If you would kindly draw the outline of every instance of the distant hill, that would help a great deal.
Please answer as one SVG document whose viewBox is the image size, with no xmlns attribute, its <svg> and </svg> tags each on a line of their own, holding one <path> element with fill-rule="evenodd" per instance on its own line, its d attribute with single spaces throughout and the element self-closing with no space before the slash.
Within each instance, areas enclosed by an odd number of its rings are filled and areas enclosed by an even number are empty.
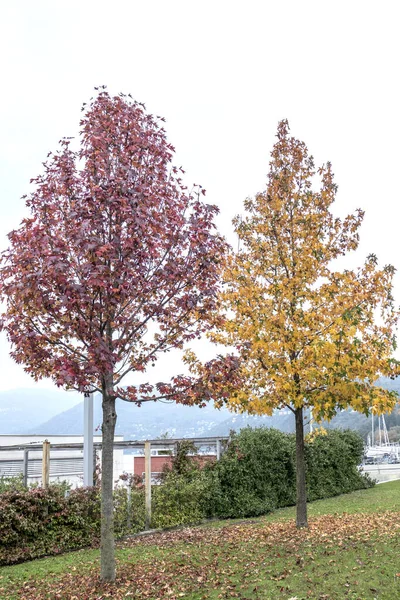
<svg viewBox="0 0 400 600">
<path fill-rule="evenodd" d="M 125 439 L 154 439 L 167 433 L 171 437 L 190 437 L 227 436 L 232 429 L 237 430 L 248 425 L 255 427 L 263 426 L 280 428 L 284 431 L 291 431 L 290 421 L 293 414 L 283 414 L 279 411 L 272 417 L 262 416 L 258 417 L 245 414 L 234 414 L 224 408 L 219 410 L 214 408 L 212 404 L 202 408 L 194 406 L 191 407 L 173 403 L 143 403 L 140 408 L 134 405 L 118 400 L 116 406 L 117 414 L 116 435 L 123 435 Z M 31 429 L 28 433 L 49 434 L 83 434 L 83 403 L 82 403 L 42 424 Z M 94 404 L 94 429 L 99 428 L 102 422 L 101 409 L 101 397 L 96 397 Z"/>
<path fill-rule="evenodd" d="M 0 433 L 5 434 L 24 433 L 61 412 L 69 409 L 81 401 L 81 395 L 78 393 L 47 389 L 30 388 L 5 391 L 0 391 Z"/>
<path fill-rule="evenodd" d="M 287 433 L 292 433 L 294 430 L 294 415 L 288 410 L 283 410 L 281 411 L 275 411 L 274 416 L 260 416 L 250 415 L 246 413 L 240 414 L 232 414 L 225 420 L 211 429 L 209 435 L 212 436 L 228 436 L 231 430 L 238 431 L 245 427 L 266 427 L 279 429 Z"/>
<path fill-rule="evenodd" d="M 383 377 L 378 379 L 375 385 L 392 391 L 395 391 L 399 397 L 400 399 L 400 377 L 398 377 L 394 380 L 386 377 Z"/>
<path fill-rule="evenodd" d="M 366 441 L 368 435 L 371 431 L 371 416 L 367 416 L 352 410 L 340 411 L 329 423 L 324 421 L 323 426 L 328 429 L 330 428 L 353 429 L 359 431 Z M 400 398 L 400 378 L 393 380 L 386 378 L 380 378 L 375 384 L 385 389 L 395 391 Z M 388 428 L 392 426 L 397 425 L 400 420 L 397 416 L 398 405 L 391 414 L 385 415 L 386 424 Z M 375 417 L 375 422 L 377 422 L 377 417 Z"/>
<path fill-rule="evenodd" d="M 276 428 L 286 432 L 294 432 L 294 417 L 290 411 L 276 411 L 272 417 L 230 413 L 226 408 L 219 410 L 210 405 L 203 408 L 186 406 L 167 402 L 143 403 L 141 407 L 118 400 L 116 434 L 123 435 L 125 439 L 154 439 L 165 434 L 176 437 L 227 436 L 231 430 L 239 430 L 245 426 L 258 427 L 263 426 Z M 81 395 L 48 390 L 19 390 L 0 394 L 0 433 L 75 434 L 83 434 L 83 402 L 79 402 Z M 328 423 L 322 424 L 328 428 L 349 428 L 359 430 L 365 437 L 371 428 L 371 420 L 361 414 L 350 410 L 341 412 Z M 101 411 L 101 399 L 99 395 L 95 398 L 94 413 L 94 430 L 100 430 L 102 420 Z M 387 379 L 380 380 L 379 384 L 386 388 L 400 392 L 400 378 L 394 381 Z"/>
<path fill-rule="evenodd" d="M 127 439 L 144 439 L 149 438 L 153 439 L 167 433 L 171 436 L 184 437 L 205 436 L 209 435 L 209 430 L 228 417 L 230 413 L 225 409 L 218 410 L 211 406 L 203 408 L 187 406 L 164 402 L 145 402 L 140 407 L 117 399 L 116 407 L 117 413 L 116 435 L 122 435 Z M 83 402 L 41 424 L 30 429 L 28 433 L 53 434 L 83 434 Z M 97 395 L 94 401 L 94 430 L 99 429 L 102 421 L 101 396 Z"/>
<path fill-rule="evenodd" d="M 237 431 L 246 426 L 257 427 L 273 427 L 281 430 L 287 433 L 293 433 L 295 429 L 294 415 L 288 410 L 284 411 L 276 411 L 272 417 L 262 416 L 253 416 L 246 414 L 230 414 L 229 418 L 213 427 L 210 431 L 209 435 L 213 436 L 224 435 L 228 435 L 231 430 Z M 365 439 L 371 429 L 371 418 L 350 409 L 340 412 L 329 422 L 324 421 L 322 424 L 325 428 L 353 429 L 359 431 Z M 376 384 L 386 389 L 396 391 L 400 397 L 400 378 L 393 380 L 386 378 L 380 378 Z M 388 427 L 394 425 L 400 424 L 400 418 L 395 418 L 396 409 L 392 416 L 386 417 L 386 423 Z M 306 431 L 309 428 L 306 420 Z"/>
</svg>

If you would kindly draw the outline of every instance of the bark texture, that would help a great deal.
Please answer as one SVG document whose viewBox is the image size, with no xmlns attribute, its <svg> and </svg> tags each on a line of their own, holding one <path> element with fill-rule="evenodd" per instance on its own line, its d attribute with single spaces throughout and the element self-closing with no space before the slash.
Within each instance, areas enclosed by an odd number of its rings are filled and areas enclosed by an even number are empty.
<svg viewBox="0 0 400 600">
<path fill-rule="evenodd" d="M 101 580 L 111 582 L 115 580 L 115 554 L 114 531 L 113 487 L 113 448 L 115 427 L 117 417 L 115 407 L 115 398 L 110 396 L 107 391 L 107 386 L 103 385 L 103 400 L 102 404 L 103 412 L 102 437 L 102 463 L 101 486 Z"/>
<path fill-rule="evenodd" d="M 303 408 L 297 408 L 295 411 L 296 433 L 296 486 L 297 490 L 296 507 L 296 526 L 299 528 L 308 527 L 307 512 L 306 476 L 305 471 L 305 458 L 304 435 L 303 412 Z"/>
</svg>

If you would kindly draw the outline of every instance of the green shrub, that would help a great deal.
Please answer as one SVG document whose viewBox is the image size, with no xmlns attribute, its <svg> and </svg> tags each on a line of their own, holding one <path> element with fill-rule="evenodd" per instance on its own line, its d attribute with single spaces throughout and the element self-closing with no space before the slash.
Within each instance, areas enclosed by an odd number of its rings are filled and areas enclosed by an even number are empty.
<svg viewBox="0 0 400 600">
<path fill-rule="evenodd" d="M 213 489 L 211 496 L 211 514 L 220 517 L 244 517 L 261 515 L 277 508 L 296 504 L 296 479 L 295 436 L 272 429 L 262 428 L 246 428 L 233 435 L 227 450 L 213 469 L 210 485 Z M 351 431 L 331 430 L 326 435 L 316 436 L 306 443 L 306 464 L 308 500 L 325 498 L 369 487 L 374 484 L 369 477 L 362 474 L 358 468 L 363 456 L 363 440 L 357 432 Z"/>
<path fill-rule="evenodd" d="M 214 468 L 213 487 L 213 511 L 216 516 L 223 517 L 244 517 L 265 514 L 278 507 L 295 503 L 295 491 L 294 446 L 293 437 L 274 429 L 261 428 L 253 429 L 248 427 L 233 435 L 226 451 Z"/>
<path fill-rule="evenodd" d="M 145 500 L 143 487 L 132 487 L 128 488 L 124 487 L 114 490 L 114 529 L 116 537 L 122 537 L 129 534 L 137 533 L 145 529 Z M 130 493 L 130 499 L 128 495 Z"/>
<path fill-rule="evenodd" d="M 0 494 L 1 494 L 7 491 L 21 490 L 25 489 L 23 475 L 19 473 L 19 475 L 9 477 L 5 476 L 0 476 Z"/>
<path fill-rule="evenodd" d="M 262 428 L 246 428 L 233 434 L 227 448 L 219 462 L 206 464 L 203 468 L 193 459 L 187 460 L 187 453 L 194 450 L 183 445 L 171 467 L 164 470 L 161 485 L 152 487 L 152 527 L 168 527 L 199 522 L 207 517 L 236 518 L 263 515 L 277 508 L 296 504 L 295 436 L 272 429 Z M 358 470 L 363 454 L 363 440 L 355 431 L 330 430 L 326 435 L 313 436 L 306 445 L 308 499 L 313 500 L 332 496 L 372 486 L 373 482 Z M 144 492 L 135 510 L 144 516 Z"/>
<path fill-rule="evenodd" d="M 152 487 L 152 526 L 164 528 L 180 525 L 188 525 L 197 523 L 203 519 L 207 514 L 207 501 L 209 494 L 210 480 L 199 469 L 191 472 L 189 478 L 172 471 L 165 476 L 163 484 Z"/>
<path fill-rule="evenodd" d="M 202 460 L 197 455 L 197 448 L 194 443 L 188 440 L 183 440 L 176 444 L 176 450 L 172 457 L 170 465 L 164 465 L 160 480 L 160 485 L 152 486 L 152 515 L 151 526 L 158 528 L 165 528 L 198 523 L 211 514 L 210 496 L 211 492 L 211 480 L 206 470 L 202 468 Z"/>
<path fill-rule="evenodd" d="M 65 491 L 62 486 L 52 485 L 47 490 L 40 488 L 8 491 L 0 495 L 0 564 L 10 564 L 78 548 L 96 543 L 99 537 L 100 527 L 100 512 L 99 491 L 94 488 L 77 489 L 70 492 L 69 496 L 65 497 Z"/>
<path fill-rule="evenodd" d="M 210 482 L 208 477 L 204 475 L 196 456 L 197 450 L 193 443 L 185 440 L 177 444 L 177 450 L 173 457 L 170 465 L 165 466 L 159 479 L 159 485 L 152 485 L 152 511 L 151 526 L 155 528 L 165 528 L 196 523 L 202 520 L 207 514 Z M 142 531 L 145 526 L 145 490 L 140 479 L 125 474 L 122 478 L 131 490 L 131 504 L 128 528 L 126 517 L 128 513 L 126 487 L 117 491 L 117 497 L 115 519 L 116 532 L 120 534 Z"/>
<path fill-rule="evenodd" d="M 51 485 L 47 490 L 42 488 L 18 489 L 14 486 L 0 495 L 0 565 L 10 564 L 98 544 L 100 535 L 100 527 L 101 509 L 99 488 L 79 488 L 72 490 L 66 489 L 65 483 Z M 126 487 L 114 491 L 114 505 L 115 533 L 117 538 L 132 533 L 144 530 L 144 489 L 133 488 L 129 505 Z"/>
<path fill-rule="evenodd" d="M 317 436 L 306 445 L 307 481 L 308 497 L 309 501 L 330 497 L 360 489 L 371 487 L 373 483 L 369 476 L 362 473 L 359 468 L 364 452 L 364 443 L 358 432 L 347 430 L 337 430 L 331 430 L 325 435 Z"/>
</svg>

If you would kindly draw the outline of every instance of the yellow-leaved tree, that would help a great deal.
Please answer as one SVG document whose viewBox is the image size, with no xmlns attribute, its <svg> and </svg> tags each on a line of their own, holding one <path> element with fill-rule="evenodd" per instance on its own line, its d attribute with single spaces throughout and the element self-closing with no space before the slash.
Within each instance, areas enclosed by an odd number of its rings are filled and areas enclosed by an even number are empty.
<svg viewBox="0 0 400 600">
<path fill-rule="evenodd" d="M 373 385 L 379 375 L 395 376 L 399 365 L 392 355 L 395 345 L 394 333 L 398 315 L 394 307 L 392 293 L 393 266 L 378 268 L 376 256 L 370 255 L 359 270 L 334 270 L 334 260 L 357 248 L 359 241 L 358 231 L 363 218 L 361 209 L 343 220 L 334 217 L 331 211 L 337 189 L 329 163 L 317 169 L 304 143 L 290 136 L 287 120 L 278 125 L 277 141 L 273 149 L 266 191 L 245 202 L 246 216 L 234 219 L 234 226 L 242 248 L 230 257 L 225 273 L 225 284 L 220 306 L 225 318 L 210 336 L 214 342 L 236 348 L 241 386 L 219 387 L 225 402 L 232 410 L 269 415 L 276 409 L 287 407 L 294 413 L 296 438 L 297 527 L 307 527 L 306 485 L 304 449 L 304 427 L 305 409 L 311 409 L 316 420 L 329 419 L 340 409 L 350 407 L 367 415 L 371 409 L 378 414 L 394 406 L 396 397 L 394 393 Z M 193 371 L 200 375 L 207 372 L 191 353 L 186 357 Z M 212 381 L 209 394 L 217 397 L 217 387 Z"/>
</svg>

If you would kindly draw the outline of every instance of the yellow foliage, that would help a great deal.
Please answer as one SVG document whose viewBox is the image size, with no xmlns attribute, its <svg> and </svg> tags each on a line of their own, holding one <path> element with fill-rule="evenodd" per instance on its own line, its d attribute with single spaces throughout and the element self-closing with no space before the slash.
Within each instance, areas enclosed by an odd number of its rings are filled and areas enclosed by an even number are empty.
<svg viewBox="0 0 400 600">
<path fill-rule="evenodd" d="M 321 427 L 315 429 L 310 433 L 308 433 L 305 437 L 305 441 L 310 444 L 314 442 L 318 437 L 323 437 L 327 435 L 327 433 L 326 429 L 321 426 Z"/>
<path fill-rule="evenodd" d="M 241 390 L 231 389 L 226 402 L 231 408 L 258 414 L 270 414 L 276 408 L 287 406 L 293 408 L 312 407 L 315 420 L 331 418 L 337 409 L 351 407 L 366 414 L 372 406 L 376 413 L 391 409 L 395 403 L 395 394 L 372 385 L 380 375 L 396 376 L 399 364 L 391 357 L 395 346 L 394 334 L 399 314 L 394 307 L 392 293 L 393 266 L 378 268 L 376 256 L 370 255 L 359 270 L 333 270 L 333 261 L 358 247 L 359 239 L 358 231 L 365 213 L 359 210 L 341 220 L 330 212 L 337 190 L 330 163 L 316 169 L 304 143 L 290 137 L 287 121 L 282 121 L 278 128 L 278 140 L 273 148 L 266 190 L 245 201 L 246 214 L 233 220 L 240 243 L 240 251 L 229 256 L 224 275 L 224 290 L 219 301 L 224 318 L 210 335 L 212 341 L 235 349 L 240 357 Z M 201 367 L 192 355 L 191 367 L 201 373 Z"/>
</svg>

